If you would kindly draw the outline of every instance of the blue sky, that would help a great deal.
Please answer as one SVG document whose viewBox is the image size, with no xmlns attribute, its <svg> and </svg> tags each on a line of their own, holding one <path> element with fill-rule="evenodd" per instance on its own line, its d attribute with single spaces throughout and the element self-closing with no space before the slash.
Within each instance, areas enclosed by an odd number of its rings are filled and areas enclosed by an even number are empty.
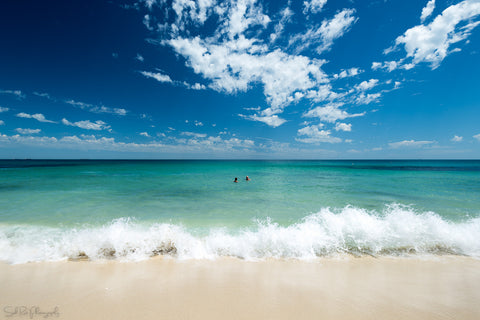
<svg viewBox="0 0 480 320">
<path fill-rule="evenodd" d="M 194 0 L 90 1 L 9 1 L 0 2 L 0 158 L 297 158 L 314 159 L 375 158 L 480 158 L 480 0 L 446 1 L 436 0 L 414 1 L 335 1 L 331 0 L 277 1 L 245 0 L 238 1 Z"/>
</svg>

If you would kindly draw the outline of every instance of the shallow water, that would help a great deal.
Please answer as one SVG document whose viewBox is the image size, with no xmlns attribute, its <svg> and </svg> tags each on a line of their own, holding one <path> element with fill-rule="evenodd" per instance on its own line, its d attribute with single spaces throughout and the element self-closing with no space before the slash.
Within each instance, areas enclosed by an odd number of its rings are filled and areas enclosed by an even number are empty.
<svg viewBox="0 0 480 320">
<path fill-rule="evenodd" d="M 276 257 L 281 258 L 308 258 L 336 253 L 371 254 L 437 254 L 450 253 L 480 256 L 480 161 L 50 161 L 0 161 L 0 260 L 15 262 L 54 260 L 87 256 L 92 259 L 113 258 L 141 259 L 156 254 L 167 254 L 187 258 L 209 258 L 226 255 L 248 258 Z M 235 177 L 239 177 L 239 183 L 232 183 Z M 245 181 L 247 175 L 253 180 Z"/>
</svg>

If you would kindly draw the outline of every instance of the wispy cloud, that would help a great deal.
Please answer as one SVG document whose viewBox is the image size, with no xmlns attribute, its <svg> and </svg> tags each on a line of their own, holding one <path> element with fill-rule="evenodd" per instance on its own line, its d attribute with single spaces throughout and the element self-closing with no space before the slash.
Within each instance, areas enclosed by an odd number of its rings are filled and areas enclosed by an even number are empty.
<svg viewBox="0 0 480 320">
<path fill-rule="evenodd" d="M 63 102 L 86 111 L 99 114 L 105 113 L 108 114 L 112 114 L 121 116 L 125 116 L 128 112 L 126 109 L 120 108 L 112 108 L 101 105 L 95 105 L 83 102 L 81 102 L 73 100 L 67 100 Z"/>
<path fill-rule="evenodd" d="M 40 122 L 49 123 L 56 123 L 55 121 L 47 120 L 44 115 L 39 113 L 35 114 L 29 114 L 21 112 L 22 113 L 19 113 L 15 116 L 22 118 L 29 118 L 34 119 Z"/>
<path fill-rule="evenodd" d="M 144 76 L 148 78 L 152 78 L 162 83 L 173 83 L 172 79 L 168 75 L 157 72 L 140 71 L 140 73 Z"/>
<path fill-rule="evenodd" d="M 19 133 L 24 135 L 37 134 L 41 132 L 41 129 L 30 129 L 16 128 L 15 131 Z"/>
<path fill-rule="evenodd" d="M 62 120 L 63 125 L 72 126 L 84 129 L 91 130 L 105 130 L 110 128 L 110 126 L 106 123 L 100 120 L 98 120 L 94 122 L 92 122 L 88 120 L 79 121 L 75 122 L 71 122 L 64 118 Z"/>
<path fill-rule="evenodd" d="M 18 99 L 24 99 L 26 98 L 25 94 L 21 93 L 23 92 L 19 90 L 4 90 L 0 89 L 0 94 L 12 95 L 16 97 Z"/>
<path fill-rule="evenodd" d="M 358 19 L 354 15 L 356 11 L 353 9 L 344 9 L 336 14 L 332 19 L 325 19 L 319 27 L 309 29 L 306 33 L 302 34 L 296 35 L 290 39 L 289 44 L 296 47 L 298 52 L 301 52 L 311 46 L 316 46 L 316 51 L 320 54 L 326 51 L 330 50 L 335 40 L 343 36 Z"/>
<path fill-rule="evenodd" d="M 431 145 L 435 143 L 435 141 L 421 141 L 409 140 L 406 140 L 397 142 L 391 143 L 389 143 L 390 148 L 394 149 L 405 148 L 422 148 L 420 147 Z"/>
<path fill-rule="evenodd" d="M 5 107 L 0 107 L 0 113 L 6 112 L 10 110 L 9 108 Z"/>
<path fill-rule="evenodd" d="M 463 137 L 462 136 L 454 135 L 454 137 L 450 140 L 453 142 L 461 142 L 463 141 Z"/>
</svg>

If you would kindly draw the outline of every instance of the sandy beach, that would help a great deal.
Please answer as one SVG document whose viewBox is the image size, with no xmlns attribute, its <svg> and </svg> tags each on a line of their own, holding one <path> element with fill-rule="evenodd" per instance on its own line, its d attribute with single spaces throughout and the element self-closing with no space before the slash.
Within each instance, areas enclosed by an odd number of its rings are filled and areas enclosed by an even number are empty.
<svg viewBox="0 0 480 320">
<path fill-rule="evenodd" d="M 480 260 L 464 257 L 438 257 L 430 259 L 388 258 L 363 258 L 323 259 L 311 262 L 273 260 L 257 262 L 251 262 L 227 258 L 214 261 L 194 260 L 186 261 L 158 258 L 140 262 L 88 262 L 84 261 L 48 262 L 14 265 L 0 264 L 0 287 L 1 319 L 34 319 L 38 318 L 79 319 L 480 319 Z"/>
</svg>

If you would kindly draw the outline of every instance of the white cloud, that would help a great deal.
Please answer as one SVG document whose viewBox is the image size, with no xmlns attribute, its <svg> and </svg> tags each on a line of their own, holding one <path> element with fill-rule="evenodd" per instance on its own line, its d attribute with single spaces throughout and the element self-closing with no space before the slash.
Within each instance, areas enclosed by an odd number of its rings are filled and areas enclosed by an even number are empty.
<svg viewBox="0 0 480 320">
<path fill-rule="evenodd" d="M 14 95 L 17 99 L 24 99 L 25 97 L 25 95 L 21 92 L 23 91 L 17 90 L 0 90 L 0 94 Z"/>
<path fill-rule="evenodd" d="M 141 74 L 148 78 L 152 78 L 160 82 L 165 83 L 171 83 L 173 82 L 171 78 L 167 75 L 161 73 L 157 73 L 144 71 L 140 71 Z"/>
<path fill-rule="evenodd" d="M 474 135 L 473 138 L 478 139 L 476 140 L 480 141 L 480 134 L 476 134 L 478 135 Z"/>
<path fill-rule="evenodd" d="M 36 134 L 40 132 L 42 130 L 38 129 L 29 129 L 17 128 L 14 130 L 21 134 L 25 135 Z"/>
<path fill-rule="evenodd" d="M 435 0 L 430 0 L 422 10 L 421 17 L 421 23 L 423 23 L 433 12 L 435 8 Z"/>
<path fill-rule="evenodd" d="M 203 138 L 207 137 L 207 134 L 196 133 L 192 132 L 182 132 L 181 135 L 188 136 L 190 136 L 198 138 Z"/>
<path fill-rule="evenodd" d="M 202 84 L 198 83 L 193 84 L 193 85 L 186 82 L 183 82 L 183 84 L 186 88 L 194 90 L 205 90 L 206 88 L 206 86 Z"/>
<path fill-rule="evenodd" d="M 472 30 L 480 24 L 480 21 L 474 21 L 480 14 L 480 2 L 477 0 L 465 0 L 457 4 L 449 7 L 440 14 L 428 25 L 418 25 L 409 29 L 402 35 L 396 39 L 394 48 L 387 49 L 385 53 L 389 53 L 399 46 L 403 46 L 406 52 L 406 58 L 411 59 L 410 63 L 403 64 L 405 58 L 399 61 L 405 69 L 409 69 L 422 62 L 429 63 L 433 69 L 437 68 L 447 55 L 453 52 L 461 51 L 459 47 L 451 49 L 451 46 L 460 42 L 466 39 L 470 36 Z"/>
<path fill-rule="evenodd" d="M 454 135 L 454 137 L 450 140 L 453 142 L 459 142 L 463 141 L 463 137 L 461 136 Z"/>
<path fill-rule="evenodd" d="M 357 117 L 364 116 L 366 112 L 354 114 L 350 114 L 343 110 L 338 109 L 343 105 L 338 103 L 330 103 L 323 107 L 317 107 L 307 112 L 304 116 L 307 117 L 314 117 L 318 118 L 322 121 L 332 123 L 336 122 L 338 120 L 343 120 L 347 118 Z"/>
<path fill-rule="evenodd" d="M 36 120 L 40 122 L 51 123 L 56 123 L 55 121 L 47 120 L 43 114 L 33 114 L 33 115 L 25 113 L 21 112 L 23 113 L 19 113 L 15 116 L 22 118 L 31 118 Z"/>
<path fill-rule="evenodd" d="M 340 138 L 331 136 L 331 132 L 328 130 L 319 130 L 323 125 L 314 125 L 312 126 L 308 126 L 298 130 L 298 136 L 305 136 L 305 138 L 296 138 L 297 141 L 305 143 L 338 143 L 342 141 Z"/>
<path fill-rule="evenodd" d="M 203 123 L 199 121 L 195 120 L 194 123 L 195 126 L 203 126 Z"/>
<path fill-rule="evenodd" d="M 281 18 L 279 22 L 275 25 L 274 30 L 275 32 L 270 35 L 270 40 L 271 42 L 275 42 L 280 37 L 284 30 L 287 23 L 291 21 L 291 17 L 293 16 L 293 11 L 288 7 L 287 7 L 280 12 Z"/>
<path fill-rule="evenodd" d="M 47 93 L 33 92 L 34 95 L 47 99 L 52 101 L 56 101 L 56 99 L 49 94 Z"/>
<path fill-rule="evenodd" d="M 307 48 L 317 44 L 316 52 L 320 54 L 326 51 L 330 50 L 335 40 L 343 36 L 358 19 L 354 15 L 356 9 L 345 9 L 336 14 L 331 20 L 325 19 L 319 27 L 310 29 L 304 34 L 296 35 L 289 40 L 290 46 L 295 46 L 298 52 L 301 52 Z"/>
<path fill-rule="evenodd" d="M 341 123 L 336 123 L 335 130 L 338 131 L 343 131 L 350 132 L 351 130 L 352 125 L 351 124 Z"/>
<path fill-rule="evenodd" d="M 68 104 L 79 108 L 86 111 L 99 114 L 103 113 L 112 114 L 123 116 L 124 116 L 129 112 L 125 109 L 121 108 L 111 108 L 101 105 L 100 106 L 82 102 L 80 102 L 72 100 L 63 101 Z"/>
<path fill-rule="evenodd" d="M 303 12 L 304 14 L 308 14 L 310 12 L 315 14 L 320 12 L 324 6 L 327 2 L 327 0 L 310 0 L 308 1 L 304 1 L 303 4 L 303 8 L 304 6 Z"/>
<path fill-rule="evenodd" d="M 369 79 L 371 80 L 361 82 L 361 83 L 355 86 L 355 89 L 359 91 L 366 91 L 371 89 L 377 85 L 379 81 L 378 79 Z"/>
<path fill-rule="evenodd" d="M 338 74 L 334 74 L 333 77 L 335 79 L 341 79 L 349 77 L 351 77 L 359 75 L 359 74 L 363 71 L 357 68 L 349 68 L 351 69 L 343 70 Z"/>
<path fill-rule="evenodd" d="M 138 134 L 145 137 L 150 137 L 150 135 L 146 132 L 142 132 Z"/>
<path fill-rule="evenodd" d="M 190 39 L 179 38 L 168 41 L 174 50 L 185 57 L 189 66 L 193 68 L 195 72 L 212 81 L 210 87 L 217 91 L 224 91 L 228 93 L 234 93 L 238 91 L 246 91 L 251 83 L 261 82 L 264 86 L 264 92 L 270 105 L 281 110 L 287 105 L 294 101 L 294 92 L 299 91 L 305 91 L 321 83 L 328 81 L 326 75 L 321 69 L 324 62 L 319 60 L 311 60 L 307 57 L 289 55 L 279 50 L 275 50 L 266 54 L 255 54 L 250 50 L 256 50 L 253 41 L 244 38 L 223 44 L 218 44 L 196 38 Z"/>
<path fill-rule="evenodd" d="M 409 140 L 406 140 L 398 142 L 390 143 L 389 144 L 390 148 L 396 149 L 401 148 L 419 148 L 428 145 L 434 144 L 436 142 L 434 141 L 421 141 Z"/>
<path fill-rule="evenodd" d="M 64 118 L 62 120 L 63 125 L 72 126 L 84 129 L 91 130 L 103 130 L 108 129 L 111 127 L 108 125 L 104 122 L 100 120 L 98 120 L 94 122 L 87 120 L 82 121 L 74 122 L 73 123 Z"/>
<path fill-rule="evenodd" d="M 5 107 L 0 107 L 0 113 L 6 112 L 9 111 L 9 108 Z"/>
<path fill-rule="evenodd" d="M 173 0 L 172 5 L 163 4 L 162 8 L 168 15 L 169 19 L 164 19 L 162 15 L 153 16 L 153 12 L 149 12 L 148 27 L 156 32 L 159 40 L 151 40 L 150 43 L 169 47 L 180 57 L 184 59 L 185 65 L 203 78 L 202 84 L 191 85 L 187 82 L 174 80 L 162 72 L 139 71 L 143 76 L 154 78 L 158 81 L 193 89 L 202 89 L 209 88 L 219 92 L 234 94 L 247 91 L 254 87 L 262 87 L 267 106 L 262 106 L 262 110 L 252 110 L 251 114 L 239 115 L 245 119 L 262 122 L 272 127 L 279 127 L 288 120 L 281 115 L 286 107 L 304 100 L 308 103 L 325 104 L 340 102 L 344 104 L 367 104 L 378 99 L 380 94 L 371 93 L 362 95 L 358 92 L 346 92 L 346 88 L 335 93 L 331 84 L 332 80 L 357 76 L 364 71 L 357 68 L 343 69 L 337 74 L 327 75 L 322 69 L 326 61 L 312 55 L 311 50 L 302 55 L 298 54 L 307 48 L 314 49 L 320 54 L 331 49 L 335 41 L 343 36 L 358 20 L 355 9 L 343 9 L 324 19 L 320 24 L 312 26 L 296 33 L 289 32 L 291 38 L 281 37 L 288 23 L 298 23 L 292 18 L 293 14 L 290 2 L 278 11 L 272 13 L 273 20 L 264 13 L 272 12 L 270 7 L 264 12 L 262 2 L 255 0 L 198 1 L 182 0 Z M 304 8 L 308 13 L 318 13 L 327 1 L 305 1 Z M 151 26 L 167 22 L 166 30 L 160 31 Z M 373 79 L 358 86 L 374 86 L 378 80 Z M 343 116 L 360 116 L 366 113 L 350 115 L 344 111 Z M 203 24 L 208 20 L 208 28 Z M 205 30 L 212 31 L 206 35 Z"/>
<path fill-rule="evenodd" d="M 286 121 L 287 120 L 281 118 L 277 115 L 265 115 L 265 116 L 254 114 L 256 115 L 243 116 L 245 115 L 239 115 L 245 118 L 250 120 L 262 122 L 274 128 L 279 126 L 285 123 Z"/>
<path fill-rule="evenodd" d="M 389 72 L 391 72 L 395 70 L 401 66 L 401 63 L 396 61 L 386 61 L 382 63 L 377 62 L 373 62 L 372 65 L 372 70 L 384 69 L 388 71 Z M 404 67 L 405 69 L 408 68 L 410 68 L 406 65 L 402 67 Z"/>
<path fill-rule="evenodd" d="M 381 93 L 367 94 L 366 94 L 362 92 L 360 95 L 358 95 L 355 101 L 357 104 L 362 105 L 371 104 L 369 103 L 374 102 L 376 101 L 381 97 Z"/>
<path fill-rule="evenodd" d="M 137 53 L 136 57 L 135 58 L 137 61 L 144 62 L 144 57 L 141 55 Z"/>
<path fill-rule="evenodd" d="M 0 125 L 5 125 L 5 122 L 2 120 L 0 120 Z"/>
</svg>

